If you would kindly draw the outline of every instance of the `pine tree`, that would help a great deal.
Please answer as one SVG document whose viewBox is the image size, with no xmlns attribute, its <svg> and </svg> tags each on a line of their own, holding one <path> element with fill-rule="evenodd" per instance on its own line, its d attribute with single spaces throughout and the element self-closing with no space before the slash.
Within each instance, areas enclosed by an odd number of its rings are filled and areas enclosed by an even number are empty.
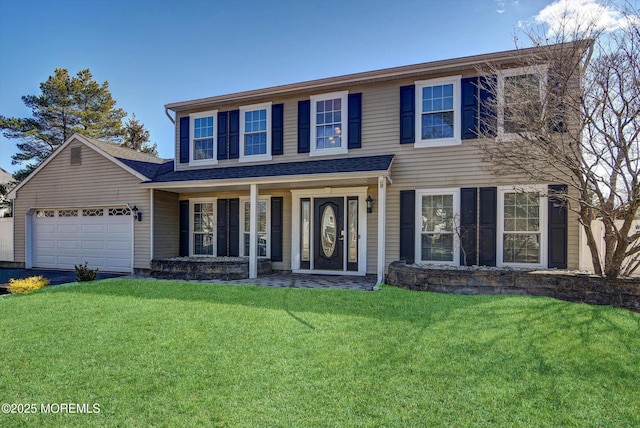
<svg viewBox="0 0 640 428">
<path fill-rule="evenodd" d="M 122 143 L 122 146 L 144 153 L 147 153 L 158 157 L 157 147 L 157 143 L 149 144 L 150 138 L 150 134 L 143 124 L 136 119 L 135 114 L 133 114 L 131 118 L 124 124 L 124 139 Z"/>
<path fill-rule="evenodd" d="M 0 115 L 0 128 L 5 138 L 22 140 L 17 144 L 19 152 L 12 156 L 12 164 L 20 164 L 24 167 L 13 175 L 19 182 L 60 145 L 76 132 L 87 136 L 116 142 L 122 140 L 123 134 L 122 120 L 127 114 L 123 109 L 115 107 L 117 102 L 112 98 L 107 80 L 101 85 L 94 81 L 89 69 L 80 70 L 75 77 L 70 76 L 67 69 L 58 68 L 52 76 L 40 84 L 41 94 L 22 96 L 23 103 L 32 110 L 32 117 L 26 118 L 7 117 Z"/>
</svg>

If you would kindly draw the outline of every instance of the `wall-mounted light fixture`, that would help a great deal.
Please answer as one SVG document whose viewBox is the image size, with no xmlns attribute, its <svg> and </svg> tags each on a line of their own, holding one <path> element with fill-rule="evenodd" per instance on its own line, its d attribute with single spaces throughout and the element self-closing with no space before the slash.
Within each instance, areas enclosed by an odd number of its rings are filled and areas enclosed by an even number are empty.
<svg viewBox="0 0 640 428">
<path fill-rule="evenodd" d="M 138 221 L 142 221 L 142 214 L 137 207 L 137 206 L 133 205 L 135 206 L 132 208 L 133 214 L 134 212 L 134 217 L 137 218 Z"/>
<path fill-rule="evenodd" d="M 367 213 L 372 213 L 373 200 L 371 196 L 372 195 L 368 195 L 365 201 L 366 201 Z"/>
</svg>

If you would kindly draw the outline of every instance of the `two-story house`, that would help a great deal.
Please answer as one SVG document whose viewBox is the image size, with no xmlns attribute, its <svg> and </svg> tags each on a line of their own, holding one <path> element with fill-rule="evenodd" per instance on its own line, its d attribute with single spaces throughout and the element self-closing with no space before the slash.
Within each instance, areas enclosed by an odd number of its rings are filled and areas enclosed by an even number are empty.
<svg viewBox="0 0 640 428">
<path fill-rule="evenodd" d="M 399 259 L 429 264 L 578 268 L 579 225 L 564 207 L 549 202 L 541 191 L 563 188 L 561 183 L 527 183 L 521 176 L 497 177 L 484 168 L 477 130 L 484 110 L 482 104 L 486 94 L 479 88 L 477 66 L 489 62 L 504 65 L 498 80 L 525 75 L 531 71 L 510 68 L 515 52 L 508 51 L 385 69 L 168 104 L 165 109 L 175 124 L 175 160 L 164 161 L 77 135 L 66 142 L 12 193 L 16 215 L 16 260 L 33 267 L 65 267 L 84 260 L 105 270 L 147 270 L 151 260 L 182 256 L 197 257 L 248 256 L 250 276 L 257 276 L 257 259 L 270 258 L 273 269 L 318 274 L 376 275 L 381 283 L 388 264 Z M 533 76 L 542 85 L 544 76 Z"/>
</svg>

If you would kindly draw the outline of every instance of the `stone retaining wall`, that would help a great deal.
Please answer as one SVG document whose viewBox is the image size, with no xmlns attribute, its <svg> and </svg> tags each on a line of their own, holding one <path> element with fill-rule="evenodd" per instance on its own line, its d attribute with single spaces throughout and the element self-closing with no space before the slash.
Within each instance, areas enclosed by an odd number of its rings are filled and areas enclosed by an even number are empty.
<svg viewBox="0 0 640 428">
<path fill-rule="evenodd" d="M 392 262 L 385 283 L 413 290 L 463 294 L 513 294 L 551 297 L 563 300 L 618 307 L 640 312 L 640 278 L 610 279 L 597 276 L 558 271 L 520 271 L 489 269 L 461 269 L 431 268 L 407 264 L 403 262 Z"/>
<path fill-rule="evenodd" d="M 245 279 L 249 277 L 249 263 L 248 258 L 241 257 L 235 258 L 203 258 L 195 260 L 191 258 L 160 259 L 151 261 L 151 276 L 155 278 L 164 279 L 189 280 L 212 280 L 216 279 L 227 280 Z M 258 259 L 258 275 L 268 274 L 272 272 L 272 265 L 271 260 L 265 259 Z"/>
</svg>

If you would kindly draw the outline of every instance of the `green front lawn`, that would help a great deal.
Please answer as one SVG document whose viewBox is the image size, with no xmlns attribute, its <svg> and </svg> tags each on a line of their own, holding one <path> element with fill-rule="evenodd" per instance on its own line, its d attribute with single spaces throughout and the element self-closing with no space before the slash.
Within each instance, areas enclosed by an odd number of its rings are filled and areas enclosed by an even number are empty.
<svg viewBox="0 0 640 428">
<path fill-rule="evenodd" d="M 70 414 L 0 415 L 0 426 L 290 426 L 597 426 L 621 427 L 640 426 L 640 315 L 608 307 L 597 307 L 542 298 L 510 296 L 461 296 L 408 291 L 386 286 L 378 293 L 337 290 L 282 289 L 157 281 L 112 280 L 52 287 L 28 295 L 0 297 L 0 403 L 98 403 L 100 414 Z"/>
</svg>

